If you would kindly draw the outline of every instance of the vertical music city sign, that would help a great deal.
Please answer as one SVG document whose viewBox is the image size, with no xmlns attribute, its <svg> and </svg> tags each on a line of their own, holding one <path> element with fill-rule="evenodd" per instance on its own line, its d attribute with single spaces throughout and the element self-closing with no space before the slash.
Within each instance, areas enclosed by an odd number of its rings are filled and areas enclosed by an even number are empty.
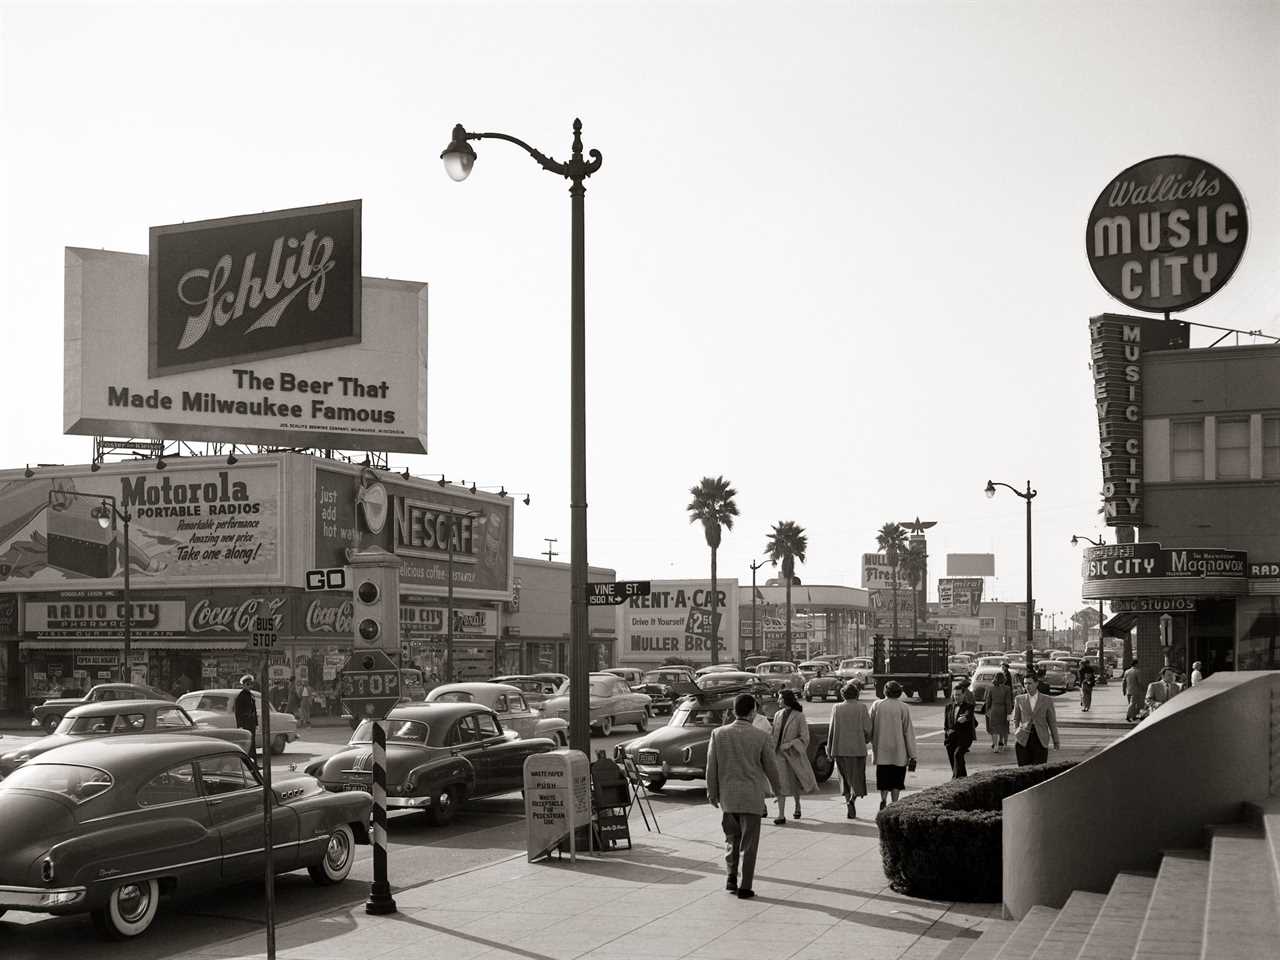
<svg viewBox="0 0 1280 960">
<path fill-rule="evenodd" d="M 1094 396 L 1099 428 L 1099 450 L 1102 464 L 1105 523 L 1112 526 L 1138 526 L 1142 524 L 1142 390 L 1141 375 L 1142 325 L 1138 318 L 1104 315 L 1090 320 L 1091 352 L 1094 382 Z"/>
</svg>

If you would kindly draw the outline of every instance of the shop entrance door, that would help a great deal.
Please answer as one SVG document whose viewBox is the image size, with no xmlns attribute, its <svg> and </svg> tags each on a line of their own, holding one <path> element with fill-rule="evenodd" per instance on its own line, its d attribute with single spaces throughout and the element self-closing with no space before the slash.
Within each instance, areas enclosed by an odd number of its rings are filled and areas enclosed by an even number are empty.
<svg viewBox="0 0 1280 960">
<path fill-rule="evenodd" d="M 1235 599 L 1200 598 L 1197 602 L 1197 610 L 1188 616 L 1188 658 L 1184 668 L 1189 676 L 1191 664 L 1197 661 L 1202 663 L 1202 674 L 1206 678 L 1218 670 L 1235 670 L 1234 656 L 1235 640 Z"/>
</svg>

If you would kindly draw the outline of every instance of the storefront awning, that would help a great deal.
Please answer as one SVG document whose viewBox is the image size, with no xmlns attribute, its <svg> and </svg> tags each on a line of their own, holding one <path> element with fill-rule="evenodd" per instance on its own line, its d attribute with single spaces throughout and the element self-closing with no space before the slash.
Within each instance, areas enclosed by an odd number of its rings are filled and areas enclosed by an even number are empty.
<svg viewBox="0 0 1280 960">
<path fill-rule="evenodd" d="M 186 641 L 181 638 L 131 640 L 131 649 L 135 651 L 143 650 L 226 651 L 246 651 L 246 645 L 243 640 L 210 641 L 202 639 Z M 41 650 L 53 650 L 63 652 L 79 650 L 108 650 L 123 651 L 123 641 L 119 639 L 97 638 L 43 638 L 39 639 L 22 639 L 19 649 L 32 651 Z M 261 651 L 256 651 L 257 655 L 261 656 Z"/>
<path fill-rule="evenodd" d="M 1126 637 L 1136 623 L 1136 615 L 1132 613 L 1122 613 L 1114 616 L 1103 624 L 1102 633 L 1104 637 L 1108 636 L 1118 638 Z"/>
</svg>

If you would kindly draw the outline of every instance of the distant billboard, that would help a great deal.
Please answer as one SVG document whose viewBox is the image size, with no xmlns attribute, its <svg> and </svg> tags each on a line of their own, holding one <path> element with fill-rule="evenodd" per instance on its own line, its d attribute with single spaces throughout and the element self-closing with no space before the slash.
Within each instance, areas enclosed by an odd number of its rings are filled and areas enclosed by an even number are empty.
<svg viewBox="0 0 1280 960">
<path fill-rule="evenodd" d="M 947 616 L 957 616 L 978 617 L 982 599 L 984 580 L 980 577 L 949 577 L 938 579 L 938 597 L 940 613 Z"/>
<path fill-rule="evenodd" d="M 707 580 L 655 581 L 648 597 L 632 597 L 616 608 L 619 661 L 626 665 L 661 664 L 674 656 L 699 664 L 710 664 L 711 638 L 713 634 L 711 619 L 711 582 Z M 736 581 L 719 580 L 714 634 L 718 642 L 718 662 L 731 663 L 737 660 L 739 632 L 738 623 L 739 604 Z"/>
<path fill-rule="evenodd" d="M 986 553 L 966 553 L 954 554 L 948 553 L 946 557 L 946 572 L 948 577 L 995 577 L 994 560 L 994 554 Z"/>
<path fill-rule="evenodd" d="M 345 203 L 152 228 L 149 256 L 68 247 L 65 252 L 64 360 L 64 433 L 426 453 L 426 284 L 360 277 L 360 201 Z"/>
</svg>

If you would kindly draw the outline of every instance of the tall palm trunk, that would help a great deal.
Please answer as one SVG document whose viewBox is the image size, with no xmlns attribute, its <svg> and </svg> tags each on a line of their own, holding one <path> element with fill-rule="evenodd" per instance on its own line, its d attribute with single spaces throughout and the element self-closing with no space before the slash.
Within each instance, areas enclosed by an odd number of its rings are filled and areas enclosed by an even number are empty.
<svg viewBox="0 0 1280 960">
<path fill-rule="evenodd" d="M 893 609 L 892 613 L 893 635 L 896 639 L 899 635 L 898 610 L 898 568 L 895 557 L 895 561 L 892 565 L 892 595 Z"/>
<path fill-rule="evenodd" d="M 718 653 L 717 630 L 717 604 L 718 596 L 717 573 L 717 547 L 711 546 L 711 594 L 710 664 L 714 665 L 719 664 Z"/>
<path fill-rule="evenodd" d="M 919 637 L 918 621 L 919 615 L 919 589 L 914 585 L 912 586 L 913 602 L 913 637 Z"/>
<path fill-rule="evenodd" d="M 792 576 L 786 575 L 786 581 L 785 608 L 785 660 L 792 661 Z"/>
</svg>

